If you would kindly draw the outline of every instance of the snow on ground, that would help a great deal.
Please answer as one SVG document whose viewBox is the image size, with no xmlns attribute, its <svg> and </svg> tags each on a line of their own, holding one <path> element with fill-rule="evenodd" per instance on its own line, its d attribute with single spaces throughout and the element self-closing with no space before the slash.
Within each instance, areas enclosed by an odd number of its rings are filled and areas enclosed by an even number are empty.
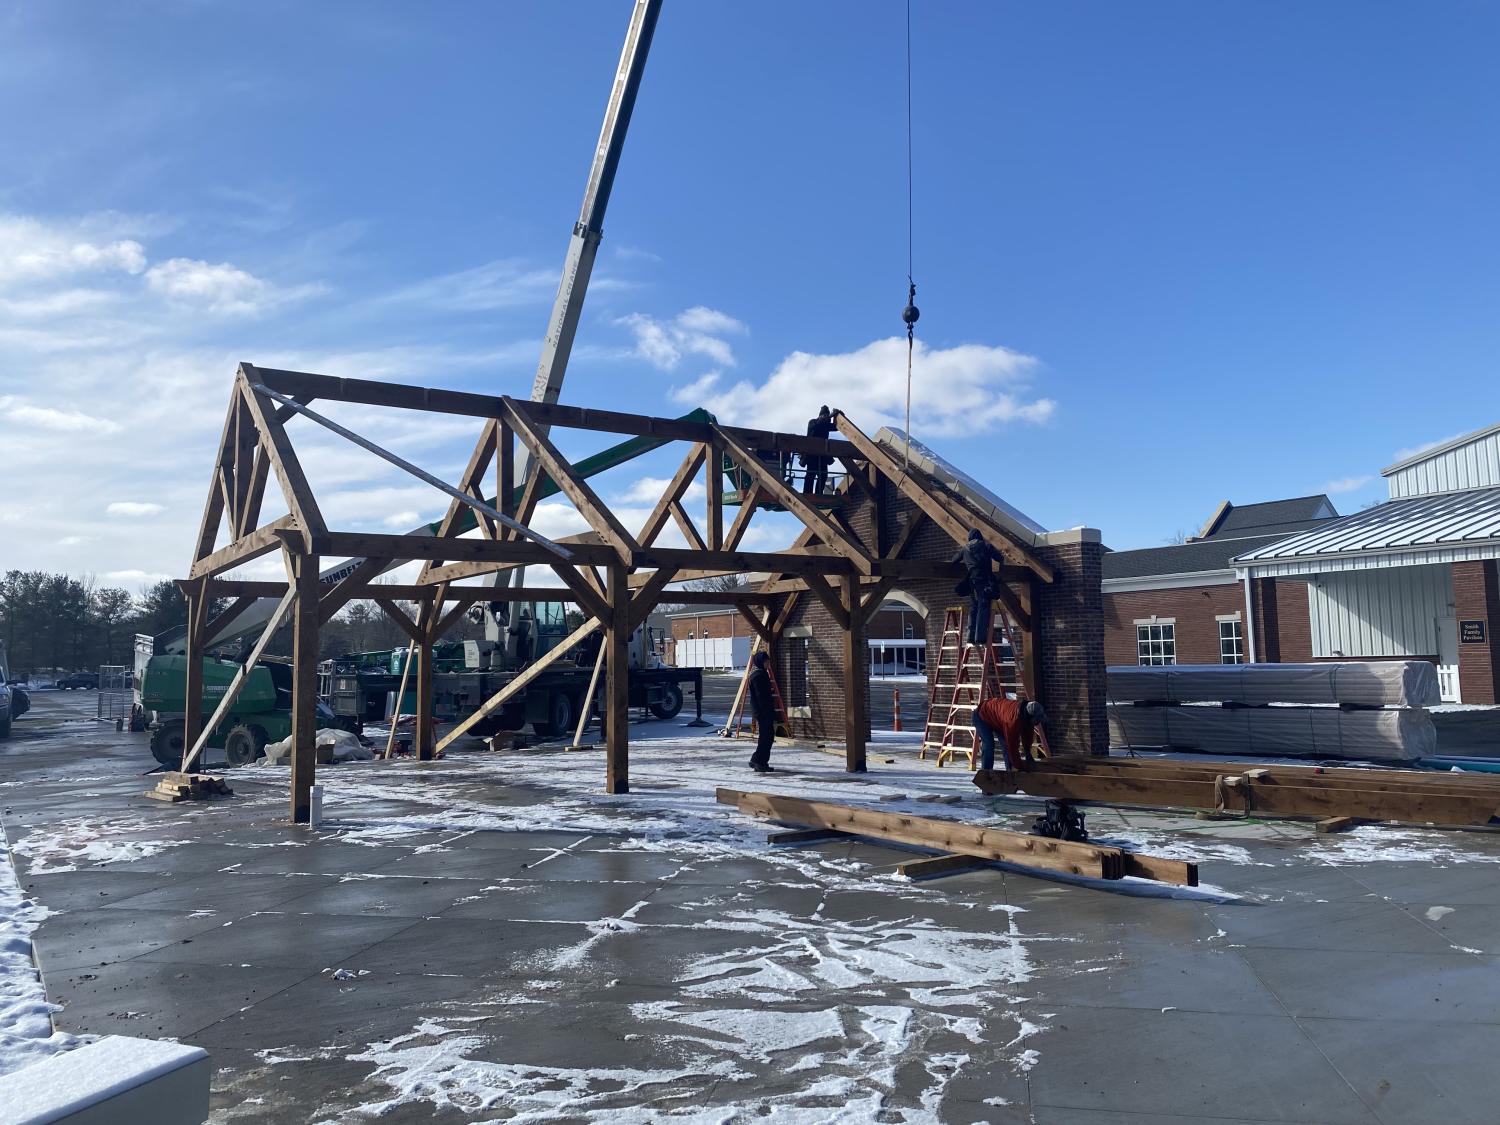
<svg viewBox="0 0 1500 1125">
<path fill-rule="evenodd" d="M 154 838 L 136 838 L 143 833 L 148 835 L 159 831 L 157 823 L 140 816 L 126 814 L 101 817 L 75 817 L 34 830 L 12 846 L 14 853 L 28 859 L 30 874 L 54 874 L 74 871 L 80 868 L 130 862 L 157 854 L 169 848 L 188 844 L 192 841 Z"/>
<path fill-rule="evenodd" d="M 32 958 L 30 935 L 48 914 L 45 908 L 23 894 L 19 885 L 2 825 L 0 828 L 0 1075 L 15 1071 L 82 1043 L 78 1037 L 53 1031 L 50 1014 L 59 1008 L 48 1002 Z"/>
</svg>

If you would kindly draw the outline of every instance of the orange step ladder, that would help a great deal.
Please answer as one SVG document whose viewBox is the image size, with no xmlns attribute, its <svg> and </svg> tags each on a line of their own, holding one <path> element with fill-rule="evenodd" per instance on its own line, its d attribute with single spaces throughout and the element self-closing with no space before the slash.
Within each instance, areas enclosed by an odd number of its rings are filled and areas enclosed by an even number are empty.
<svg viewBox="0 0 1500 1125">
<path fill-rule="evenodd" d="M 754 655 L 763 648 L 769 655 L 769 648 L 759 638 L 752 651 L 724 729 L 720 732 L 723 737 L 735 738 L 754 729 L 754 718 L 748 705 L 748 679 L 754 667 Z M 774 671 L 773 662 L 768 658 L 766 670 L 771 687 L 778 723 L 778 734 L 784 737 L 790 737 L 790 728 L 787 714 Z"/>
<path fill-rule="evenodd" d="M 987 623 L 985 643 L 975 645 L 965 640 L 963 608 L 950 606 L 945 613 L 938 667 L 929 698 L 929 711 L 919 758 L 926 759 L 929 750 L 935 751 L 936 764 L 941 767 L 961 753 L 967 755 L 970 770 L 979 768 L 980 747 L 973 721 L 973 711 L 985 700 L 1002 696 L 1037 698 L 1024 684 L 1008 616 L 1002 611 Z M 1046 757 L 1047 745 L 1044 732 L 1037 731 L 1038 753 Z M 997 617 L 1002 645 L 994 643 Z"/>
</svg>

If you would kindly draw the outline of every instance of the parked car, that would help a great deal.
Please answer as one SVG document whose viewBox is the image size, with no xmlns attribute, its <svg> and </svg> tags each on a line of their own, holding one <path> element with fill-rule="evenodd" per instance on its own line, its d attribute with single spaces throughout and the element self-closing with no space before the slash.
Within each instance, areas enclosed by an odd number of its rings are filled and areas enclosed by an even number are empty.
<svg viewBox="0 0 1500 1125">
<path fill-rule="evenodd" d="M 15 694 L 12 688 L 4 681 L 3 670 L 0 670 L 0 738 L 5 738 L 9 736 L 13 717 L 12 710 Z"/>
<path fill-rule="evenodd" d="M 55 686 L 60 690 L 84 689 L 89 690 L 96 690 L 98 686 L 98 675 L 87 671 L 73 673 L 58 680 Z"/>
</svg>

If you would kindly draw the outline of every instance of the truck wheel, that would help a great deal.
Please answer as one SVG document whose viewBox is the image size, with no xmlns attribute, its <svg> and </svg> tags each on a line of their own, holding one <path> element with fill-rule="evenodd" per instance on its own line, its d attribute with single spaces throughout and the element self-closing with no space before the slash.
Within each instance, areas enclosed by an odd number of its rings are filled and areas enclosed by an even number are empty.
<svg viewBox="0 0 1500 1125">
<path fill-rule="evenodd" d="M 170 769 L 180 769 L 185 748 L 183 720 L 169 720 L 162 723 L 152 734 L 150 746 L 154 758 L 162 765 Z"/>
<path fill-rule="evenodd" d="M 232 728 L 225 739 L 225 752 L 228 763 L 233 766 L 246 766 L 265 754 L 264 750 L 267 740 L 266 732 L 260 727 L 241 723 Z"/>
<path fill-rule="evenodd" d="M 572 727 L 577 709 L 571 696 L 564 692 L 559 691 L 551 694 L 547 703 L 548 717 L 546 721 L 533 723 L 534 732 L 541 737 L 555 737 L 569 732 Z"/>
<path fill-rule="evenodd" d="M 684 696 L 681 686 L 675 683 L 666 683 L 661 685 L 661 691 L 659 700 L 650 706 L 650 710 L 658 719 L 667 720 L 674 718 L 681 712 L 684 701 Z"/>
</svg>

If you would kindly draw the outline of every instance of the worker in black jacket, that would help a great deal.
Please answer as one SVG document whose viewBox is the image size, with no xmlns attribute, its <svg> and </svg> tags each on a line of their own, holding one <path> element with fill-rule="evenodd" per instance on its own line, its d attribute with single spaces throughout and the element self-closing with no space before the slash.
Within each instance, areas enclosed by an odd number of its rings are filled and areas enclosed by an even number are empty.
<svg viewBox="0 0 1500 1125">
<path fill-rule="evenodd" d="M 971 600 L 970 624 L 968 638 L 970 644 L 982 644 L 986 640 L 992 615 L 992 605 L 996 591 L 996 580 L 991 562 L 1004 563 L 1004 556 L 989 545 L 978 529 L 971 529 L 965 546 L 957 554 L 951 562 L 964 565 L 966 576 L 956 589 L 958 593 L 968 592 Z"/>
<path fill-rule="evenodd" d="M 769 654 L 764 651 L 757 651 L 752 658 L 752 666 L 747 682 L 748 703 L 755 721 L 757 730 L 757 744 L 749 762 L 750 768 L 758 773 L 771 773 L 770 754 L 778 720 L 770 676 L 766 666 Z"/>
<path fill-rule="evenodd" d="M 825 488 L 831 458 L 807 452 L 802 455 L 802 460 L 806 470 L 803 489 L 804 494 L 820 495 Z M 830 437 L 834 426 L 830 409 L 827 405 L 823 405 L 816 417 L 810 420 L 807 426 L 807 437 L 826 440 Z"/>
</svg>

